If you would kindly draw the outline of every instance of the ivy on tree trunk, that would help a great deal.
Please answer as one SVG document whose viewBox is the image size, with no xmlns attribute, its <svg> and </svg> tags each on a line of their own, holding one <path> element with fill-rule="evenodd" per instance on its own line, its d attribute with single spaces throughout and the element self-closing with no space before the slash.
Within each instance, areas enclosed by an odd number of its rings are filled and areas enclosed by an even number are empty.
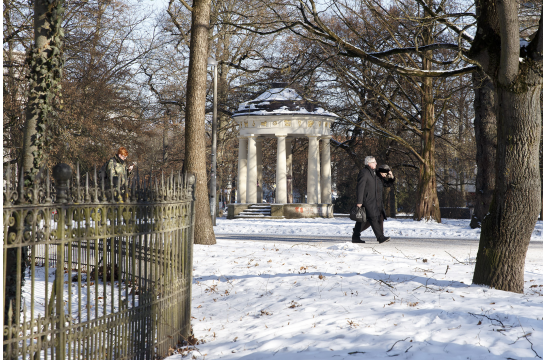
<svg viewBox="0 0 545 360">
<path fill-rule="evenodd" d="M 47 126 L 48 120 L 56 115 L 56 108 L 60 104 L 62 71 L 64 63 L 62 56 L 62 50 L 64 33 L 62 27 L 62 22 L 64 11 L 64 0 L 35 0 L 34 5 L 34 46 L 29 50 L 26 60 L 30 70 L 28 75 L 29 85 L 25 127 L 23 141 L 23 161 L 22 166 L 28 186 L 32 183 L 39 170 L 43 166 L 47 151 L 47 145 L 51 139 L 47 133 Z"/>
</svg>

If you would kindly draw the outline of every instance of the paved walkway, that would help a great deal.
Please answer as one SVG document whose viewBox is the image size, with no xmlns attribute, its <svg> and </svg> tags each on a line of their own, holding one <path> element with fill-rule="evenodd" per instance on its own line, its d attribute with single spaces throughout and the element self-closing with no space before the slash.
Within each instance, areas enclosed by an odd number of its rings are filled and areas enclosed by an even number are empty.
<svg viewBox="0 0 545 360">
<path fill-rule="evenodd" d="M 393 237 L 389 242 L 379 245 L 375 238 L 365 237 L 361 237 L 366 243 L 357 245 L 362 247 L 371 248 L 377 252 L 388 254 L 399 252 L 408 256 L 430 256 L 448 253 L 447 256 L 453 256 L 460 260 L 475 258 L 480 240 L 474 239 L 416 238 L 399 238 Z M 216 240 L 245 241 L 268 242 L 309 243 L 315 246 L 329 246 L 336 244 L 351 243 L 351 239 L 347 237 L 315 236 L 262 235 L 254 234 L 246 235 L 244 234 L 216 234 Z M 529 247 L 526 259 L 527 263 L 543 262 L 543 242 L 537 241 L 531 241 Z"/>
</svg>

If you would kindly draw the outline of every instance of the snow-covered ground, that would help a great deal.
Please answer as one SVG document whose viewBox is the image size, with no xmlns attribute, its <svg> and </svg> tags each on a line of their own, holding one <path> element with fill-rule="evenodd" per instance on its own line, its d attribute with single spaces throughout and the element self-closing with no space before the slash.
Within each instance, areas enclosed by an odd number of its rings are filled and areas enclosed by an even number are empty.
<svg viewBox="0 0 545 360">
<path fill-rule="evenodd" d="M 224 218 L 217 218 L 217 225 L 214 229 L 216 234 L 256 234 L 281 235 L 336 236 L 351 236 L 355 222 L 347 218 L 319 219 L 271 219 L 267 220 L 255 219 L 238 219 L 228 220 Z M 441 223 L 434 222 L 414 221 L 410 219 L 389 219 L 384 222 L 384 228 L 385 236 L 395 237 L 418 238 L 479 239 L 481 229 L 470 229 L 468 220 L 443 219 Z M 543 221 L 538 221 L 532 236 L 532 240 L 543 241 Z M 374 237 L 373 233 L 370 227 L 361 234 L 365 237 Z"/>
<path fill-rule="evenodd" d="M 471 230 L 466 220 L 445 220 L 442 224 L 415 222 L 411 220 L 388 220 L 385 224 L 386 234 L 393 237 L 391 242 L 379 245 L 375 242 L 364 244 L 322 242 L 240 241 L 220 240 L 213 246 L 196 245 L 194 251 L 193 326 L 195 337 L 202 341 L 195 347 L 167 358 L 173 360 L 185 358 L 212 359 L 377 359 L 392 357 L 419 359 L 530 359 L 543 357 L 543 283 L 542 222 L 538 222 L 532 240 L 533 252 L 528 254 L 525 270 L 525 286 L 523 295 L 471 285 L 477 241 L 479 235 L 478 230 Z M 217 234 L 241 234 L 280 235 L 350 236 L 353 223 L 347 219 L 285 220 L 232 220 L 218 219 Z M 446 241 L 437 243 L 411 242 L 411 238 L 459 238 L 460 242 Z"/>
</svg>

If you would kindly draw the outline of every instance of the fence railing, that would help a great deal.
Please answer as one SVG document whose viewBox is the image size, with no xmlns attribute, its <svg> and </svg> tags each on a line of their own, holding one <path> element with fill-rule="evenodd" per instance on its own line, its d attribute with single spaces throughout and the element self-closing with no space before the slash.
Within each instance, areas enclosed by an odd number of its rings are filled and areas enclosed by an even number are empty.
<svg viewBox="0 0 545 360">
<path fill-rule="evenodd" d="M 54 187 L 49 178 L 49 174 L 29 188 L 24 188 L 22 176 L 15 176 L 15 169 L 8 167 L 4 173 L 3 209 L 4 233 L 3 241 L 4 319 L 3 356 L 8 359 L 160 359 L 190 335 L 193 230 L 194 226 L 194 175 L 180 174 L 142 180 L 136 176 L 127 188 L 104 186 L 104 178 L 97 182 L 96 169 L 90 186 L 88 175 L 80 179 L 79 166 L 73 178 L 69 165 L 59 164 L 53 169 Z"/>
</svg>

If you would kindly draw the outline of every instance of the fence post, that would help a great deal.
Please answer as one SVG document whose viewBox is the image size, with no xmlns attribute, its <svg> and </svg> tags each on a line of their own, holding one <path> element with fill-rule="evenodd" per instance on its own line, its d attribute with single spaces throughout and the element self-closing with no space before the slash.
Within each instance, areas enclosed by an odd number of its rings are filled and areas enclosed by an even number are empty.
<svg viewBox="0 0 545 360">
<path fill-rule="evenodd" d="M 62 163 L 58 163 L 53 169 L 53 176 L 55 180 L 56 194 L 56 198 L 55 202 L 57 203 L 64 204 L 68 202 L 68 180 L 70 180 L 72 174 L 72 170 L 69 165 Z"/>
<path fill-rule="evenodd" d="M 64 284 L 64 249 L 65 231 L 66 209 L 61 205 L 58 209 L 57 238 L 60 241 L 57 246 L 57 259 L 55 279 L 56 284 L 55 288 L 56 294 L 56 310 L 58 318 L 56 325 L 56 329 L 58 330 L 56 346 L 56 359 L 65 359 L 66 339 L 65 328 L 65 317 L 63 296 Z M 68 186 L 67 184 L 72 174 L 72 170 L 68 164 L 59 163 L 53 169 L 53 176 L 55 180 L 56 192 L 56 203 L 65 205 L 68 201 L 67 194 Z"/>
</svg>

